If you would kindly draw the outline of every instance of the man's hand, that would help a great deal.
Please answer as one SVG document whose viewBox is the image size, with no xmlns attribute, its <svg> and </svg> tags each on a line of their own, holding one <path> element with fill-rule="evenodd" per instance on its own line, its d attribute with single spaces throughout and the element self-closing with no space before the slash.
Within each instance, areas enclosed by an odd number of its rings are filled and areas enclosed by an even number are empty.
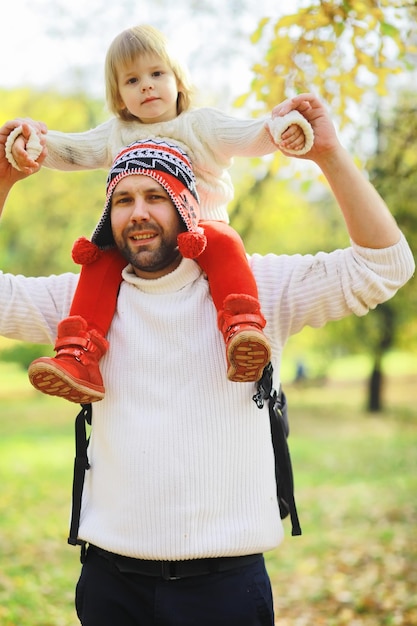
<svg viewBox="0 0 417 626">
<path fill-rule="evenodd" d="M 317 96 L 311 93 L 304 93 L 284 101 L 273 109 L 271 113 L 272 118 L 285 115 L 296 109 L 310 124 L 314 133 L 314 144 L 308 153 L 303 155 L 291 154 L 299 158 L 310 159 L 320 164 L 321 158 L 327 154 L 340 147 L 334 126 L 329 114 L 323 103 L 319 100 Z"/>
<path fill-rule="evenodd" d="M 27 118 L 20 120 L 21 124 L 12 131 L 8 138 L 6 145 L 6 156 L 15 168 L 29 174 L 37 171 L 37 163 L 38 157 L 42 152 L 42 145 L 41 140 L 46 135 L 47 129 L 45 124 Z"/>
<path fill-rule="evenodd" d="M 32 167 L 27 167 L 22 172 L 11 165 L 6 156 L 5 148 L 7 139 L 10 133 L 17 127 L 22 126 L 23 136 L 27 139 L 30 135 L 30 128 L 26 120 L 16 119 L 3 124 L 0 128 L 0 215 L 2 211 L 7 197 L 10 190 L 16 182 L 25 178 L 39 170 L 46 155 L 46 134 L 45 136 L 46 128 L 43 124 L 39 123 L 37 127 L 40 131 L 40 142 L 43 147 L 42 151 L 37 160 Z"/>
<path fill-rule="evenodd" d="M 0 129 L 0 179 L 4 182 L 8 181 L 11 187 L 16 182 L 38 171 L 39 170 L 46 155 L 46 127 L 44 123 L 19 118 L 6 122 Z M 24 147 L 31 136 L 31 128 L 37 132 L 41 145 L 43 148 L 41 153 L 36 161 L 28 158 L 20 171 L 13 167 L 6 158 L 5 149 L 6 142 L 8 137 L 13 130 L 21 125 L 22 131 L 21 136 Z"/>
</svg>

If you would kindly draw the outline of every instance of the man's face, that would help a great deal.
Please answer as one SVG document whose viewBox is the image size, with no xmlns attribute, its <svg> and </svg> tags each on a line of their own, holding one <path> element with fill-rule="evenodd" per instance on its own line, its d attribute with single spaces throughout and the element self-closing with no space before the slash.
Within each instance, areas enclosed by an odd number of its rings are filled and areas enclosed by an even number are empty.
<svg viewBox="0 0 417 626">
<path fill-rule="evenodd" d="M 136 275 L 142 278 L 155 279 L 170 273 L 178 266 L 182 258 L 177 248 L 177 236 L 184 229 L 182 221 L 168 194 L 163 187 L 152 178 L 144 175 L 128 175 L 117 184 L 113 193 L 111 204 L 111 221 L 113 236 L 117 247 L 133 268 Z"/>
</svg>

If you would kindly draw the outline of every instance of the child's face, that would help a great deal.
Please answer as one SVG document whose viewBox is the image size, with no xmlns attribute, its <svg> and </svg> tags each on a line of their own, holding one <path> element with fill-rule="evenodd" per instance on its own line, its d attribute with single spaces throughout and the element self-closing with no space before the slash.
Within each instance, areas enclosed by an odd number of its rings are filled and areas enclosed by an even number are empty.
<svg viewBox="0 0 417 626">
<path fill-rule="evenodd" d="M 178 87 L 176 78 L 171 68 L 162 61 L 158 56 L 150 54 L 143 57 L 139 57 L 132 63 L 121 68 L 118 73 L 118 85 L 122 107 L 126 107 L 128 111 L 143 123 L 154 123 L 171 120 L 177 116 L 177 107 Z"/>
</svg>

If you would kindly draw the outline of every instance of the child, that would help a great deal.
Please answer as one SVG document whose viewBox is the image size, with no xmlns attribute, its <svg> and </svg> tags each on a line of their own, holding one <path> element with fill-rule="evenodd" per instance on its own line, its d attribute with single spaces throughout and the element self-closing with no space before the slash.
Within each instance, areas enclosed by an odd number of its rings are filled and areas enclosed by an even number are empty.
<svg viewBox="0 0 417 626">
<path fill-rule="evenodd" d="M 218 326 L 223 335 L 226 347 L 227 378 L 235 382 L 253 382 L 258 380 L 270 358 L 270 346 L 263 332 L 266 323 L 260 308 L 256 284 L 248 265 L 243 244 L 239 236 L 228 224 L 227 204 L 233 197 L 233 188 L 227 171 L 233 156 L 262 156 L 281 148 L 286 154 L 303 154 L 311 148 L 313 137 L 311 127 L 298 112 L 266 120 L 238 120 L 211 108 L 191 108 L 191 87 L 185 70 L 173 57 L 162 34 L 151 26 L 142 25 L 122 32 L 113 41 L 107 53 L 105 67 L 107 104 L 115 117 L 88 132 L 69 134 L 50 130 L 47 135 L 48 156 L 44 164 L 48 167 L 66 171 L 110 167 L 113 158 L 122 147 L 140 139 L 157 138 L 173 140 L 188 154 L 196 174 L 201 216 L 193 213 L 185 233 L 179 234 L 178 243 L 182 256 L 195 259 L 207 276 L 213 301 L 218 312 Z M 122 270 L 126 262 L 114 247 L 109 249 L 94 233 L 91 242 L 81 238 L 73 247 L 73 259 L 82 265 L 80 278 L 68 318 L 59 323 L 55 358 L 41 357 L 29 366 L 29 379 L 38 390 L 81 404 L 101 400 L 105 391 L 98 363 L 109 347 L 105 338 L 115 311 Z M 9 160 L 19 168 L 31 166 L 36 155 L 36 131 L 27 145 L 17 128 L 9 138 L 6 150 Z"/>
</svg>

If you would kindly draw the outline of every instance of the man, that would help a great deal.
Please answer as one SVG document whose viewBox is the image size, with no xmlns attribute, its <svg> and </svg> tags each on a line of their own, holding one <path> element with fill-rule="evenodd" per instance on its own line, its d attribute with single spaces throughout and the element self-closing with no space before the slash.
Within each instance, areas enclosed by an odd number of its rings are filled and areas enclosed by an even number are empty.
<svg viewBox="0 0 417 626">
<path fill-rule="evenodd" d="M 148 161 L 148 174 L 138 174 L 134 162 L 138 157 L 147 158 L 140 143 L 125 150 L 109 174 L 106 207 L 93 237 L 102 247 L 116 245 L 130 263 L 124 272 L 116 311 L 108 336 L 110 347 L 101 364 L 107 395 L 93 407 L 93 426 L 78 538 L 90 544 L 76 592 L 77 613 L 83 626 L 214 626 L 274 626 L 271 588 L 261 554 L 278 546 L 283 536 L 276 496 L 274 465 L 267 408 L 259 410 L 252 400 L 254 385 L 232 383 L 224 377 L 222 340 L 206 279 L 194 261 L 180 258 L 175 239 L 184 226 L 177 210 L 181 189 L 174 191 L 163 175 L 164 149 L 175 152 L 176 146 L 158 147 L 158 161 Z M 351 314 L 362 315 L 390 297 L 410 278 L 415 268 L 411 251 L 388 208 L 340 144 L 326 109 L 313 94 L 303 94 L 283 103 L 277 114 L 299 110 L 313 126 L 315 142 L 307 156 L 321 168 L 337 199 L 353 244 L 348 249 L 308 256 L 255 255 L 249 260 L 257 282 L 273 354 L 272 360 L 278 385 L 281 354 L 287 338 L 307 325 L 318 327 Z M 0 276 L 0 334 L 41 343 L 53 341 L 59 321 L 67 316 L 78 276 L 67 274 L 55 277 L 29 279 L 10 275 Z M 11 169 L 4 157 L 4 138 L 14 126 L 12 122 L 0 129 L 0 206 L 14 183 L 25 175 Z"/>
</svg>

